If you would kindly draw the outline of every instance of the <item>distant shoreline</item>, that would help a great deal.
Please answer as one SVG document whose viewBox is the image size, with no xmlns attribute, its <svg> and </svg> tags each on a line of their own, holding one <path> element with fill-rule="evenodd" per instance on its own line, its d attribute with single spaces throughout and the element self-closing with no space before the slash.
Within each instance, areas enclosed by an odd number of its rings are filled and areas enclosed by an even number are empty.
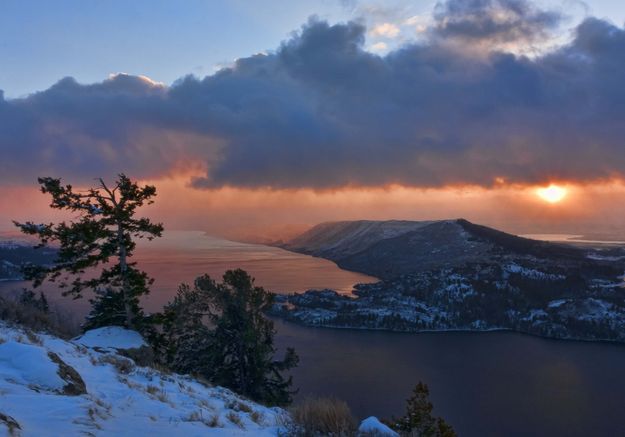
<svg viewBox="0 0 625 437">
<path fill-rule="evenodd" d="M 518 234 L 519 237 L 541 241 L 545 241 L 557 243 L 566 243 L 579 244 L 592 245 L 594 244 L 604 246 L 608 245 L 625 246 L 625 240 L 615 240 L 601 239 L 599 236 L 571 234 L 554 234 L 546 233 L 544 234 Z"/>
<path fill-rule="evenodd" d="M 317 328 L 342 330 L 365 331 L 393 333 L 400 334 L 447 334 L 451 333 L 468 334 L 510 333 L 537 338 L 562 342 L 596 343 L 609 344 L 621 347 L 625 347 L 625 342 L 617 340 L 603 339 L 587 339 L 575 337 L 552 337 L 506 328 L 471 329 L 463 328 L 429 329 L 413 331 L 409 330 L 400 330 L 385 328 L 355 327 L 345 326 L 307 324 L 296 320 L 287 319 L 275 314 L 270 314 L 271 318 L 279 320 L 284 323 L 289 323 L 298 326 L 309 328 Z"/>
</svg>

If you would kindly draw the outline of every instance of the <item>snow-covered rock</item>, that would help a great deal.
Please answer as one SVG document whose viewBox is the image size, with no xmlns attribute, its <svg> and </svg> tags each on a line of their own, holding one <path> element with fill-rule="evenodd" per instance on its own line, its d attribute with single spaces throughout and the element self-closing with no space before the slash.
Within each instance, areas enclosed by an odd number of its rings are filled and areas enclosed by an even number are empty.
<svg viewBox="0 0 625 437">
<path fill-rule="evenodd" d="M 0 322 L 0 436 L 8 432 L 11 425 L 15 436 L 56 436 L 63 435 L 132 436 L 139 435 L 162 436 L 238 435 L 271 436 L 277 435 L 286 413 L 279 408 L 268 408 L 242 398 L 225 388 L 206 386 L 191 377 L 174 374 L 166 374 L 151 368 L 137 366 L 130 360 L 114 352 L 114 348 L 142 345 L 132 332 L 115 328 L 83 336 L 81 341 L 67 341 L 45 334 L 33 335 Z M 86 393 L 73 396 L 62 394 L 67 382 L 59 373 L 60 365 L 57 358 L 77 373 L 84 382 Z M 86 347 L 84 343 L 97 344 L 96 348 Z"/>
<path fill-rule="evenodd" d="M 371 416 L 366 419 L 362 421 L 360 425 L 358 430 L 360 433 L 371 434 L 377 436 L 399 437 L 399 434 L 394 431 L 386 425 L 382 423 L 374 416 Z"/>
<path fill-rule="evenodd" d="M 147 345 L 142 337 L 138 332 L 115 326 L 109 326 L 90 330 L 72 341 L 87 347 L 96 348 L 131 349 L 143 347 Z"/>
</svg>

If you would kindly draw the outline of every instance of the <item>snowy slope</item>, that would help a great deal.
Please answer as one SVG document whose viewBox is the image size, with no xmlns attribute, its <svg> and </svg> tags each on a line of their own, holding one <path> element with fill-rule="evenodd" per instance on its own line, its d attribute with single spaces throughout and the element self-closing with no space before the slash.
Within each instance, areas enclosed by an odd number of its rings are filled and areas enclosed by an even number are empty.
<svg viewBox="0 0 625 437">
<path fill-rule="evenodd" d="M 128 359 L 111 352 L 101 353 L 83 344 L 113 348 L 137 344 L 135 334 L 124 330 L 99 330 L 70 342 L 47 335 L 32 335 L 0 323 L 0 435 L 9 435 L 9 422 L 15 435 L 32 436 L 93 435 L 137 436 L 206 435 L 247 435 L 262 436 L 277 435 L 280 419 L 285 413 L 281 409 L 264 407 L 239 397 L 226 389 L 218 387 L 208 387 L 189 377 L 163 373 L 150 368 L 136 366 Z M 79 374 L 86 387 L 86 394 L 74 396 L 62 394 L 67 380 L 62 379 L 58 372 L 60 365 L 52 358 L 54 354 Z"/>
</svg>

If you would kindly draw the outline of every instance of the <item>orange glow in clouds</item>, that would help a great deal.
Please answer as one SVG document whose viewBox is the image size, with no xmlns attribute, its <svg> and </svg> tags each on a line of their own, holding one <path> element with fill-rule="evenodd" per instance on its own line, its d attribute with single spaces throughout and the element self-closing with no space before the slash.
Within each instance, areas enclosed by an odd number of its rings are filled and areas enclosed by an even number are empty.
<svg viewBox="0 0 625 437">
<path fill-rule="evenodd" d="M 375 188 L 353 187 L 319 191 L 308 189 L 279 190 L 226 187 L 207 190 L 199 190 L 189 186 L 193 176 L 203 174 L 198 169 L 182 169 L 169 175 L 141 182 L 155 184 L 158 195 L 155 204 L 146 209 L 146 214 L 156 221 L 163 222 L 168 230 L 186 229 L 206 231 L 213 235 L 249 241 L 268 241 L 285 240 L 322 221 L 372 219 L 424 220 L 465 218 L 471 221 L 514 233 L 589 233 L 600 227 L 614 233 L 625 232 L 625 181 L 609 181 L 585 184 L 568 182 L 542 185 L 508 185 L 503 180 L 494 187 L 461 186 L 424 189 L 395 185 Z M 0 186 L 0 231 L 16 231 L 10 220 L 44 222 L 68 219 L 49 207 L 49 199 L 39 191 L 37 183 L 23 186 Z"/>
</svg>

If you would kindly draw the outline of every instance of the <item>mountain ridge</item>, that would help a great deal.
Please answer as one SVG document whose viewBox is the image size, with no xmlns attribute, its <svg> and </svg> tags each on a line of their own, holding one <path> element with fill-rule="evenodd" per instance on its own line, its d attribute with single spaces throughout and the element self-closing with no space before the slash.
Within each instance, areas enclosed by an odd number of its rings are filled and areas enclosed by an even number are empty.
<svg viewBox="0 0 625 437">
<path fill-rule="evenodd" d="M 470 261 L 484 260 L 505 252 L 542 257 L 558 257 L 564 260 L 579 260 L 585 258 L 586 251 L 572 246 L 524 238 L 481 225 L 474 224 L 464 218 L 443 220 L 415 221 L 389 220 L 385 221 L 360 220 L 356 221 L 324 222 L 279 246 L 287 250 L 324 258 L 336 262 L 339 267 L 385 279 L 408 273 L 412 273 L 438 267 L 458 266 Z"/>
</svg>

